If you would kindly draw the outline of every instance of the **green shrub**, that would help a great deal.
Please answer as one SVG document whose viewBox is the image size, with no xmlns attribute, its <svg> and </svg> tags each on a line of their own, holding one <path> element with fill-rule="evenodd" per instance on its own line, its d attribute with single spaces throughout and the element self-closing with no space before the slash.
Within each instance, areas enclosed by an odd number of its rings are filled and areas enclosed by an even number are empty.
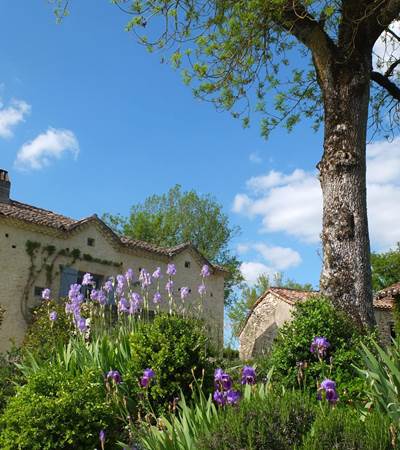
<svg viewBox="0 0 400 450">
<path fill-rule="evenodd" d="M 156 316 L 153 322 L 145 324 L 141 330 L 131 335 L 131 344 L 132 364 L 131 375 L 137 379 L 141 376 L 144 369 L 152 368 L 156 375 L 147 392 L 148 397 L 156 412 L 165 411 L 171 402 L 182 393 L 188 398 L 192 395 L 190 386 L 194 379 L 202 379 L 206 387 L 212 385 L 212 372 L 210 364 L 207 359 L 206 352 L 207 339 L 203 332 L 203 324 L 197 320 L 161 314 Z"/>
<path fill-rule="evenodd" d="M 362 341 L 369 342 L 372 337 L 363 335 L 355 326 L 353 322 L 342 312 L 338 310 L 327 300 L 323 298 L 312 298 L 303 303 L 298 304 L 293 313 L 293 320 L 282 327 L 273 346 L 271 355 L 258 361 L 258 366 L 262 371 L 274 367 L 274 380 L 288 388 L 304 388 L 315 392 L 317 381 L 321 382 L 323 378 L 328 377 L 335 380 L 341 400 L 354 399 L 364 396 L 364 381 L 351 364 L 360 362 L 359 348 Z M 330 345 L 326 357 L 320 362 L 316 355 L 310 352 L 310 348 L 313 338 L 321 335 L 329 340 Z M 299 366 L 299 362 L 303 364 L 302 370 Z"/>
<path fill-rule="evenodd" d="M 79 449 L 84 450 L 98 448 L 99 431 L 104 428 L 111 443 L 115 437 L 113 431 L 115 419 L 112 409 L 107 401 L 102 379 L 94 371 L 87 371 L 78 376 L 62 371 L 47 366 L 30 377 L 26 385 L 19 388 L 16 395 L 8 403 L 0 420 L 0 449 L 11 450 Z"/>
<path fill-rule="evenodd" d="M 13 349 L 5 354 L 0 354 L 0 414 L 1 414 L 9 398 L 15 394 L 16 386 L 18 381 L 22 383 L 24 381 L 24 377 L 16 365 L 21 359 L 21 355 L 20 351 L 16 349 Z"/>
<path fill-rule="evenodd" d="M 62 345 L 67 344 L 71 335 L 71 323 L 65 312 L 65 303 L 62 301 L 57 302 L 53 301 L 45 301 L 41 305 L 32 311 L 33 318 L 32 322 L 29 326 L 23 343 L 23 347 L 33 353 L 37 356 L 46 359 L 53 354 L 55 347 Z M 56 311 L 58 317 L 56 321 L 49 320 L 49 312 Z"/>
<path fill-rule="evenodd" d="M 196 449 L 201 450 L 291 450 L 301 443 L 303 435 L 310 429 L 316 414 L 315 402 L 306 395 L 299 392 L 288 392 L 283 395 L 272 394 L 261 396 L 256 395 L 247 400 L 242 400 L 237 406 L 225 408 L 206 434 L 199 440 Z"/>
<path fill-rule="evenodd" d="M 313 425 L 312 430 L 305 438 L 303 442 L 302 450 L 388 450 L 392 449 L 388 419 L 384 416 L 376 413 L 368 414 L 364 421 L 361 420 L 360 413 L 355 410 L 348 407 L 342 408 L 323 408 L 318 415 Z"/>
</svg>

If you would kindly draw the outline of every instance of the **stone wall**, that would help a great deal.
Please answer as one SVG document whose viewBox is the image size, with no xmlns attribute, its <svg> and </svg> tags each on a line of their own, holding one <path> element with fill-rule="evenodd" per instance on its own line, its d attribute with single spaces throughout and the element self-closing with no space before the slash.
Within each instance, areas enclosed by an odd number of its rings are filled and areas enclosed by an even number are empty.
<svg viewBox="0 0 400 450">
<path fill-rule="evenodd" d="M 274 293 L 269 293 L 254 309 L 239 337 L 239 353 L 242 360 L 248 359 L 265 354 L 269 351 L 280 327 L 287 321 L 291 321 L 291 314 L 293 306 L 275 297 Z M 391 342 L 391 326 L 394 322 L 392 312 L 388 310 L 375 309 L 375 316 L 382 345 L 389 345 Z"/>
<path fill-rule="evenodd" d="M 5 219 L 0 219 L 0 303 L 6 310 L 3 323 L 0 329 L 0 352 L 10 349 L 12 339 L 18 346 L 23 339 L 27 326 L 21 311 L 21 302 L 29 277 L 31 262 L 26 250 L 26 242 L 30 240 L 41 244 L 36 270 L 41 267 L 42 249 L 52 244 L 57 252 L 63 249 L 79 249 L 82 255 L 88 254 L 95 258 L 121 263 L 120 267 L 82 260 L 78 260 L 71 266 L 79 271 L 92 273 L 103 276 L 104 278 L 124 272 L 130 267 L 138 274 L 139 268 L 145 268 L 152 273 L 159 265 L 164 273 L 168 262 L 168 257 L 134 249 L 121 250 L 107 240 L 101 228 L 92 222 L 84 227 L 80 227 L 75 233 L 68 236 L 43 227 L 37 227 Z M 207 279 L 207 292 L 204 302 L 204 317 L 213 331 L 213 335 L 217 340 L 219 346 L 223 345 L 223 326 L 224 284 L 223 275 L 219 272 Z M 177 274 L 174 280 L 175 284 L 176 297 L 179 298 L 178 287 L 188 286 L 192 291 L 187 301 L 188 306 L 198 309 L 199 299 L 197 288 L 201 281 L 200 273 L 201 263 L 192 251 L 186 249 L 171 259 L 177 266 Z M 35 289 L 49 287 L 57 297 L 60 286 L 60 266 L 71 264 L 71 257 L 57 256 L 54 265 L 51 285 L 48 286 L 45 268 L 40 272 L 28 292 L 28 307 L 33 307 L 41 301 L 40 295 L 35 295 Z M 159 284 L 166 303 L 165 278 Z M 94 247 L 88 244 L 88 238 L 94 240 Z M 47 263 L 51 261 L 51 256 Z"/>
<path fill-rule="evenodd" d="M 269 293 L 254 309 L 239 337 L 240 349 L 239 347 L 240 358 L 245 360 L 260 355 L 267 353 L 270 348 L 279 328 L 286 321 L 291 320 L 291 311 L 293 307 L 285 302 L 277 298 L 273 293 Z"/>
</svg>

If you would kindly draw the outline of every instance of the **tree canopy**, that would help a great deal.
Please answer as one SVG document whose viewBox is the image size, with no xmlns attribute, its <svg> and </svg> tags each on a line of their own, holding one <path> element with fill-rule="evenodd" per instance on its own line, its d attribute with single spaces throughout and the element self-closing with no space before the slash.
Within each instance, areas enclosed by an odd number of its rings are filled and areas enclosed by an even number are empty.
<svg viewBox="0 0 400 450">
<path fill-rule="evenodd" d="M 231 240 L 239 233 L 239 228 L 231 225 L 228 217 L 223 211 L 222 207 L 212 195 L 200 195 L 193 190 L 183 192 L 180 185 L 176 185 L 166 193 L 159 195 L 153 195 L 145 199 L 143 203 L 139 203 L 132 206 L 129 218 L 118 215 L 105 214 L 103 218 L 116 232 L 132 238 L 146 241 L 164 247 L 170 247 L 187 242 L 191 242 L 210 262 L 224 266 L 231 274 L 225 283 L 225 302 L 230 303 L 233 288 L 243 280 L 239 269 L 240 263 L 229 247 Z"/>
<path fill-rule="evenodd" d="M 374 292 L 376 292 L 400 281 L 400 243 L 398 243 L 397 248 L 381 253 L 371 253 L 372 278 L 372 285 Z"/>
</svg>

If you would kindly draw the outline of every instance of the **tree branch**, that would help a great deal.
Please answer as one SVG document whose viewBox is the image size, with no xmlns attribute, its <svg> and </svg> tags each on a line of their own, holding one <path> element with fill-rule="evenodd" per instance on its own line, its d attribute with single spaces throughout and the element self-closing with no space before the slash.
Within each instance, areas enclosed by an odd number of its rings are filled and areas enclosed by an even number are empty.
<svg viewBox="0 0 400 450">
<path fill-rule="evenodd" d="M 371 74 L 371 79 L 386 90 L 392 97 L 398 101 L 400 101 L 400 89 L 397 85 L 384 75 L 376 71 L 372 71 Z"/>
<path fill-rule="evenodd" d="M 400 0 L 375 0 L 371 6 L 368 17 L 366 23 L 367 36 L 368 36 L 371 45 L 373 45 L 379 37 L 389 26 L 395 19 L 399 18 L 400 12 Z"/>
<path fill-rule="evenodd" d="M 387 70 L 384 75 L 388 78 L 392 76 L 394 71 L 396 68 L 400 63 L 400 59 L 398 59 L 391 64 Z"/>
<path fill-rule="evenodd" d="M 327 72 L 331 66 L 332 59 L 336 51 L 336 46 L 324 29 L 322 24 L 318 21 L 309 13 L 304 5 L 295 0 L 288 0 L 284 6 L 282 14 L 280 24 L 285 30 L 292 34 L 312 52 L 318 75 L 324 81 L 327 76 Z"/>
</svg>

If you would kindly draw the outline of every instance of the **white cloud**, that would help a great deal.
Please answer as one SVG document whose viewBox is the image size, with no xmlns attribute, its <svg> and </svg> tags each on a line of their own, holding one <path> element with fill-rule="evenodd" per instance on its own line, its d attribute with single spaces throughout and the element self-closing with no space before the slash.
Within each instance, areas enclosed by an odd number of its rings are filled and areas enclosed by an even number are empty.
<svg viewBox="0 0 400 450">
<path fill-rule="evenodd" d="M 260 232 L 283 232 L 296 237 L 305 242 L 314 243 L 318 242 L 321 229 L 322 217 L 322 193 L 316 174 L 310 173 L 298 169 L 288 174 L 272 171 L 263 176 L 251 178 L 247 184 L 250 194 L 236 194 L 232 211 L 252 217 L 259 216 L 261 220 Z M 367 172 L 369 224 L 372 247 L 377 250 L 386 249 L 400 241 L 400 175 L 400 138 L 396 138 L 393 142 L 382 141 L 367 146 Z"/>
<path fill-rule="evenodd" d="M 243 276 L 248 284 L 255 284 L 258 278 L 262 274 L 266 274 L 272 277 L 277 272 L 274 269 L 262 263 L 249 261 L 251 262 L 243 262 L 240 267 L 241 272 Z"/>
<path fill-rule="evenodd" d="M 33 140 L 26 143 L 18 151 L 15 163 L 16 167 L 23 170 L 30 170 L 28 169 L 39 170 L 51 164 L 52 160 L 61 158 L 66 153 L 71 153 L 74 158 L 77 158 L 79 151 L 79 144 L 77 139 L 73 132 L 69 130 L 49 128 L 46 132 L 39 135 Z"/>
<path fill-rule="evenodd" d="M 20 100 L 11 100 L 8 106 L 6 107 L 0 102 L 0 138 L 11 138 L 13 135 L 13 130 L 20 122 L 24 121 L 26 115 L 30 112 L 31 108 L 29 104 L 24 101 Z"/>
<path fill-rule="evenodd" d="M 292 249 L 287 247 L 273 246 L 269 246 L 263 243 L 254 244 L 254 249 L 258 251 L 262 255 L 264 259 L 272 264 L 272 266 L 278 270 L 285 270 L 291 267 L 298 266 L 301 262 L 301 258 L 300 254 L 296 251 Z"/>
<path fill-rule="evenodd" d="M 260 164 L 262 161 L 262 159 L 257 152 L 251 152 L 249 156 L 249 161 L 256 164 Z"/>
</svg>

